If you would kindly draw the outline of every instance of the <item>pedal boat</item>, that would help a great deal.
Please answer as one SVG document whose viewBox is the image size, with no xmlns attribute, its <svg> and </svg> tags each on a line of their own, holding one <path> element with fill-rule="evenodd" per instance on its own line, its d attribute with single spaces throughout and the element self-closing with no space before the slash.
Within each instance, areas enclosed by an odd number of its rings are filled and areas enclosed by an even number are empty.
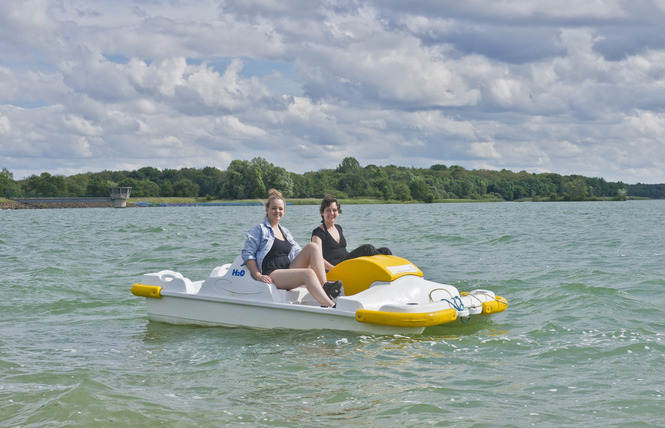
<svg viewBox="0 0 665 428">
<path fill-rule="evenodd" d="M 143 275 L 141 282 L 133 285 L 130 290 L 134 295 L 146 298 L 148 318 L 152 321 L 183 325 L 247 327 L 265 329 L 281 328 L 292 329 L 327 329 L 380 334 L 421 334 L 427 327 L 456 325 L 461 326 L 473 319 L 489 319 L 493 314 L 504 311 L 508 305 L 507 300 L 488 290 L 476 290 L 460 293 L 454 286 L 437 283 L 424 279 L 422 271 L 408 260 L 395 256 L 378 255 L 353 259 L 342 262 L 328 272 L 328 281 L 343 281 L 343 292 L 336 300 L 336 307 L 322 307 L 303 286 L 290 290 L 282 290 L 273 285 L 254 280 L 239 255 L 232 263 L 216 267 L 206 280 L 192 281 L 177 272 L 167 270 Z"/>
</svg>

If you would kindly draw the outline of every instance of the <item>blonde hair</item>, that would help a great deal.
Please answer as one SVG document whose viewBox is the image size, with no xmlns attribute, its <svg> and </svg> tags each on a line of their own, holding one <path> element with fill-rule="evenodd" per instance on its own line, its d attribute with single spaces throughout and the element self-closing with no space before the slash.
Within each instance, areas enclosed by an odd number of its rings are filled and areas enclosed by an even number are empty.
<svg viewBox="0 0 665 428">
<path fill-rule="evenodd" d="M 270 205 L 274 200 L 279 199 L 283 201 L 285 206 L 287 204 L 286 203 L 282 195 L 282 193 L 275 189 L 270 189 L 268 193 L 269 193 L 269 197 L 267 201 L 264 203 L 266 210 L 270 207 Z"/>
</svg>

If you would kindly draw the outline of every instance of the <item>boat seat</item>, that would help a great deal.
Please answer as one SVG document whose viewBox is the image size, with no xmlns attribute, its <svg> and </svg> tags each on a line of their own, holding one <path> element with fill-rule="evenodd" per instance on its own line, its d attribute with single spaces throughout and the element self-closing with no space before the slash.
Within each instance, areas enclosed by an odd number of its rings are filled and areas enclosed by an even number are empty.
<svg viewBox="0 0 665 428">
<path fill-rule="evenodd" d="M 241 256 L 237 256 L 232 263 L 227 264 L 214 268 L 209 277 L 204 283 L 199 294 L 204 295 L 211 295 L 228 294 L 253 296 L 253 298 L 264 301 L 273 301 L 279 303 L 310 304 L 310 301 L 317 303 L 309 293 L 304 285 L 290 290 L 285 290 L 277 288 L 274 284 L 268 284 L 256 280 L 252 277 Z"/>
<path fill-rule="evenodd" d="M 327 274 L 327 279 L 330 281 L 342 280 L 345 296 L 350 296 L 366 290 L 375 282 L 391 282 L 398 278 L 408 275 L 415 275 L 423 278 L 423 272 L 417 267 L 406 259 L 392 255 L 377 255 L 373 256 L 365 256 L 346 260 L 333 267 Z"/>
</svg>

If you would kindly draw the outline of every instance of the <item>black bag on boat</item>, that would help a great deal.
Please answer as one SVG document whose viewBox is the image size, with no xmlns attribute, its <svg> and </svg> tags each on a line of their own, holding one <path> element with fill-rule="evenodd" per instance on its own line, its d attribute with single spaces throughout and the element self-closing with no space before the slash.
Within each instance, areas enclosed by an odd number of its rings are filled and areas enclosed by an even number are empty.
<svg viewBox="0 0 665 428">
<path fill-rule="evenodd" d="M 351 251 L 348 258 L 350 259 L 365 256 L 372 256 L 380 254 L 387 255 L 392 255 L 391 250 L 385 247 L 377 248 L 370 244 L 364 244 L 355 249 Z"/>
</svg>

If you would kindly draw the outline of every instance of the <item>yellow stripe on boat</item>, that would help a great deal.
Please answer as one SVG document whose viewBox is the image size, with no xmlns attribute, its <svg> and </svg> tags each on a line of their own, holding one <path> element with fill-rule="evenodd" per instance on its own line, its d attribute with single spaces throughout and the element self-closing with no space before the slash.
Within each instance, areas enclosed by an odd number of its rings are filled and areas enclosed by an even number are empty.
<svg viewBox="0 0 665 428">
<path fill-rule="evenodd" d="M 411 313 L 389 312 L 360 309 L 357 311 L 355 316 L 357 321 L 365 323 L 401 327 L 426 327 L 438 325 L 450 322 L 457 319 L 457 312 L 454 308 L 444 309 L 444 310 L 420 313 Z"/>
<path fill-rule="evenodd" d="M 144 285 L 139 283 L 135 283 L 131 288 L 131 292 L 136 296 L 143 297 L 157 298 L 161 298 L 161 286 Z"/>
<path fill-rule="evenodd" d="M 482 314 L 491 314 L 500 312 L 504 311 L 507 307 L 508 303 L 506 299 L 500 296 L 496 296 L 495 300 L 484 302 L 482 302 Z"/>
</svg>

